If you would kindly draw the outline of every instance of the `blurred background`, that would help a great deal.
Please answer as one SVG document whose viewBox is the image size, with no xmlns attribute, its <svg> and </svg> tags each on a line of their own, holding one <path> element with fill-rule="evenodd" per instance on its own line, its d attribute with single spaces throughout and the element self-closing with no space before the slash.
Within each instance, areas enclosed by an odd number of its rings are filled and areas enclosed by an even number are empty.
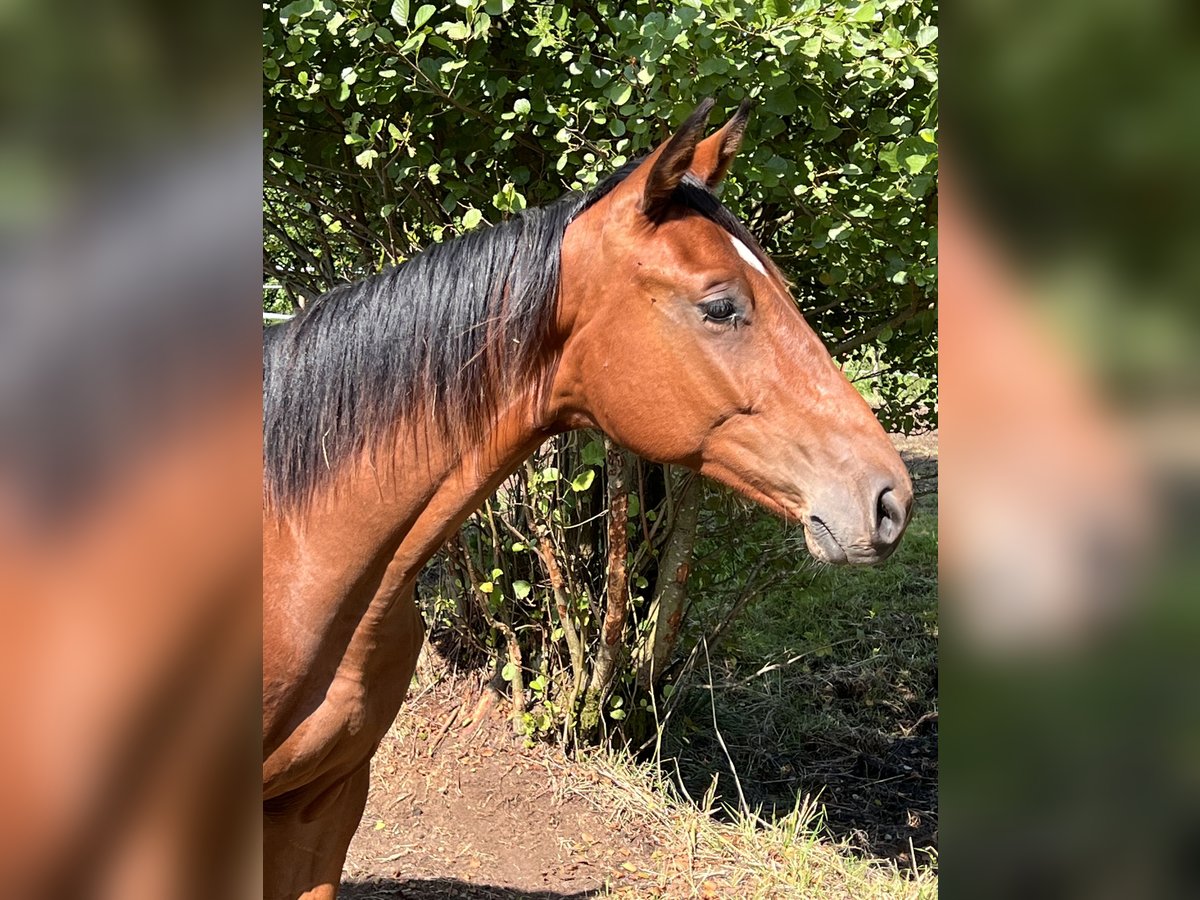
<svg viewBox="0 0 1200 900">
<path fill-rule="evenodd" d="M 0 5 L 0 464 L 0 732 L 0 893 L 7 897 L 120 897 L 255 896 L 258 892 L 259 761 L 256 686 L 259 657 L 260 331 L 258 312 L 261 194 L 258 17 L 255 9 L 225 3 L 127 2 L 16 2 Z"/>
<path fill-rule="evenodd" d="M 1198 237 L 1200 59 L 1195 5 L 1168 0 L 1134 4 L 1053 0 L 1044 3 L 978 2 L 957 4 L 943 22 L 945 78 L 951 87 L 942 137 L 940 315 L 943 432 L 941 688 L 948 717 L 941 735 L 944 885 L 950 896 L 1195 896 L 1200 832 L 1197 690 L 1197 494 L 1200 487 L 1200 382 Z"/>
</svg>

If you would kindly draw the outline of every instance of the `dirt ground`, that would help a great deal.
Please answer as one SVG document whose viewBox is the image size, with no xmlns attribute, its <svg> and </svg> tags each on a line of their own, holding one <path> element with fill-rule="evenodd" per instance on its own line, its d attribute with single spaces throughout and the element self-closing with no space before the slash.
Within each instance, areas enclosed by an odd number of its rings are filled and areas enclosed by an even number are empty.
<svg viewBox="0 0 1200 900">
<path fill-rule="evenodd" d="M 572 789 L 598 777 L 546 744 L 527 749 L 496 708 L 476 722 L 471 719 L 481 685 L 469 679 L 458 679 L 410 700 L 373 762 L 371 789 L 366 810 L 350 849 L 342 889 L 344 897 L 419 900 L 562 900 L 594 896 L 606 883 L 615 887 L 660 868 L 653 856 L 656 849 L 650 837 L 606 818 Z"/>
<path fill-rule="evenodd" d="M 679 847 L 662 846 L 654 830 L 628 817 L 607 813 L 588 798 L 588 787 L 604 777 L 586 765 L 566 759 L 559 749 L 543 744 L 529 748 L 513 732 L 500 707 L 480 711 L 477 700 L 485 693 L 478 675 L 426 680 L 427 688 L 416 687 L 373 761 L 369 799 L 346 862 L 341 896 L 353 900 L 581 900 L 588 897 L 723 896 L 718 890 L 696 889 L 696 878 L 681 879 L 688 892 L 675 894 L 662 876 L 679 857 Z M 896 440 L 913 474 L 918 497 L 937 493 L 937 433 Z M 930 761 L 936 769 L 936 731 Z"/>
</svg>

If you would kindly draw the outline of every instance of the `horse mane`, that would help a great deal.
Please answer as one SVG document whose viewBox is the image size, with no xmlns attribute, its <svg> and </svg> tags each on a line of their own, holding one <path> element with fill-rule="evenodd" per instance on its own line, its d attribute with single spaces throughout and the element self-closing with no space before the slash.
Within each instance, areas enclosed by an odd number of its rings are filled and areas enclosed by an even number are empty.
<svg viewBox="0 0 1200 900">
<path fill-rule="evenodd" d="M 263 393 L 264 489 L 268 506 L 279 511 L 305 502 L 343 462 L 382 446 L 417 409 L 424 410 L 443 436 L 478 441 L 496 414 L 499 401 L 530 380 L 556 311 L 563 236 L 571 221 L 617 186 L 639 164 L 633 160 L 587 193 L 571 193 L 544 207 L 528 209 L 506 221 L 433 246 L 391 269 L 351 284 L 340 285 L 310 302 L 294 320 L 264 329 Z M 746 229 L 700 181 L 687 177 L 674 198 L 738 237 L 770 266 L 769 260 Z"/>
</svg>

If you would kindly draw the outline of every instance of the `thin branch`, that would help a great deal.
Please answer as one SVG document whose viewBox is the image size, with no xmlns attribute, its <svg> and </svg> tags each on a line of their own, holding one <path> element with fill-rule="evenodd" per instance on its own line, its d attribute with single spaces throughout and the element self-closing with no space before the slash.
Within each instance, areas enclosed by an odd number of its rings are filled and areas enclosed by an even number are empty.
<svg viewBox="0 0 1200 900">
<path fill-rule="evenodd" d="M 893 329 L 910 320 L 923 311 L 921 306 L 915 305 L 906 308 L 896 315 L 860 333 L 854 337 L 840 343 L 829 348 L 830 355 L 836 358 L 854 350 L 874 340 L 886 330 Z"/>
</svg>

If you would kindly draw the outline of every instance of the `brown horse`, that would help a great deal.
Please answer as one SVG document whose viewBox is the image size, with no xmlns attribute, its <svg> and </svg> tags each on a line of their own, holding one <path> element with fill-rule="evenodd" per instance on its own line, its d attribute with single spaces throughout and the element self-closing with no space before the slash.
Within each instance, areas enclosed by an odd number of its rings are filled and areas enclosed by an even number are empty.
<svg viewBox="0 0 1200 900">
<path fill-rule="evenodd" d="M 715 135 L 702 138 L 712 101 L 704 102 L 668 142 L 594 189 L 429 250 L 394 270 L 323 296 L 289 325 L 267 332 L 264 381 L 266 508 L 264 523 L 264 893 L 269 897 L 335 897 L 348 844 L 364 809 L 370 759 L 402 704 L 424 636 L 412 588 L 421 567 L 500 483 L 549 436 L 574 428 L 600 428 L 626 447 L 653 460 L 688 466 L 735 488 L 782 517 L 802 524 L 812 556 L 827 562 L 869 564 L 886 559 L 906 528 L 913 496 L 908 474 L 884 431 L 798 312 L 781 275 L 751 236 L 711 193 L 730 167 L 749 117 L 746 103 Z"/>
</svg>

